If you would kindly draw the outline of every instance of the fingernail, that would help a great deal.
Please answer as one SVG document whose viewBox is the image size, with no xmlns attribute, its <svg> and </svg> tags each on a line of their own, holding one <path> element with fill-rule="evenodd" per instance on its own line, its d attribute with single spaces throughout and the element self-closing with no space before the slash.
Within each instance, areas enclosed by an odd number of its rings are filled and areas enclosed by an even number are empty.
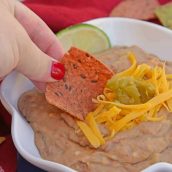
<svg viewBox="0 0 172 172">
<path fill-rule="evenodd" d="M 52 62 L 51 73 L 51 77 L 57 80 L 59 80 L 63 78 L 65 73 L 65 68 L 63 64 L 56 62 Z"/>
</svg>

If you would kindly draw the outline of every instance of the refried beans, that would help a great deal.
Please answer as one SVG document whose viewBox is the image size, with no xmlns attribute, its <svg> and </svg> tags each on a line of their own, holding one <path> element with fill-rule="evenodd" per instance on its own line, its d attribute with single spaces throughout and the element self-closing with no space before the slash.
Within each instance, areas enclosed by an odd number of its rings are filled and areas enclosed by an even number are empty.
<svg viewBox="0 0 172 172">
<path fill-rule="evenodd" d="M 131 129 L 119 133 L 111 140 L 107 142 L 102 146 L 97 149 L 91 147 L 84 135 L 79 129 L 73 117 L 54 106 L 47 103 L 44 94 L 35 89 L 25 93 L 19 98 L 18 105 L 19 109 L 23 115 L 30 124 L 35 134 L 35 143 L 39 151 L 42 158 L 48 160 L 60 163 L 70 167 L 80 172 L 109 172 L 113 171 L 118 172 L 137 172 L 157 162 L 167 162 L 172 163 L 172 114 L 168 112 L 163 108 L 157 113 L 166 115 L 166 119 L 159 122 L 143 122 Z M 141 49 L 135 46 L 130 47 L 114 47 L 103 52 L 95 54 L 96 57 L 117 73 L 127 69 L 130 65 L 127 56 L 127 52 L 132 51 L 135 53 L 138 64 L 146 63 L 152 66 L 158 65 L 162 62 L 154 55 L 146 53 Z M 170 62 L 166 62 L 166 69 L 167 73 L 172 73 L 172 65 Z"/>
</svg>

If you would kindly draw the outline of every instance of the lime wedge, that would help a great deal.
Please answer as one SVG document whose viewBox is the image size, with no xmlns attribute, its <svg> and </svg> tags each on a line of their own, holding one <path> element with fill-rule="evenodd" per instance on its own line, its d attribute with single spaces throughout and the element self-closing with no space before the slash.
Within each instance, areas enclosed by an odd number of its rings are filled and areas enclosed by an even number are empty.
<svg viewBox="0 0 172 172">
<path fill-rule="evenodd" d="M 76 24 L 78 25 L 74 25 L 62 30 L 56 34 L 58 38 L 62 44 L 65 51 L 65 52 L 69 50 L 72 46 L 79 48 L 86 51 L 90 53 L 94 53 L 102 51 L 111 47 L 110 41 L 107 35 L 100 29 L 99 28 L 92 25 L 86 24 Z"/>
<path fill-rule="evenodd" d="M 157 8 L 156 7 L 155 13 L 158 18 L 163 25 L 171 29 L 172 29 L 172 3 L 171 3 L 164 5 Z"/>
</svg>

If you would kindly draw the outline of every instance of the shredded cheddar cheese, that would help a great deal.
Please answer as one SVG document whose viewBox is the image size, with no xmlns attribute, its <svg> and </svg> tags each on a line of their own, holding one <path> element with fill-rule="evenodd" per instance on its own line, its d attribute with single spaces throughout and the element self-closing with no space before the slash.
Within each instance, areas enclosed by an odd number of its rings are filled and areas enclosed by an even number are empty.
<svg viewBox="0 0 172 172">
<path fill-rule="evenodd" d="M 87 139 L 94 148 L 97 148 L 102 145 L 108 140 L 112 139 L 118 132 L 126 130 L 134 127 L 142 122 L 150 121 L 157 122 L 165 119 L 167 117 L 165 115 L 159 116 L 158 113 L 161 108 L 165 107 L 167 111 L 172 112 L 172 84 L 170 84 L 172 78 L 172 74 L 165 74 L 165 63 L 159 66 L 152 67 L 146 64 L 137 65 L 136 59 L 134 54 L 130 52 L 128 55 L 131 65 L 128 69 L 120 73 L 113 76 L 111 80 L 108 81 L 102 95 L 99 95 L 95 101 L 93 102 L 97 103 L 97 108 L 86 116 L 85 121 L 76 121 L 79 127 Z M 102 125 L 108 130 L 108 135 L 104 135 L 104 134 L 100 129 L 100 125 Z"/>
<path fill-rule="evenodd" d="M 0 144 L 4 142 L 5 141 L 5 137 L 0 137 Z"/>
<path fill-rule="evenodd" d="M 136 60 L 135 56 L 131 51 L 128 55 L 128 57 L 132 64 L 131 67 L 124 71 L 118 74 L 117 73 L 115 77 L 118 76 L 119 77 L 120 76 L 124 76 L 132 74 L 136 68 L 137 63 Z"/>
<path fill-rule="evenodd" d="M 97 137 L 98 138 L 101 145 L 105 143 L 105 141 L 99 129 L 98 128 L 98 124 L 97 126 L 96 120 L 93 115 L 93 113 L 89 113 L 86 117 L 86 121 L 92 130 L 93 132 Z"/>
<path fill-rule="evenodd" d="M 85 122 L 79 121 L 77 121 L 77 124 L 84 134 L 90 143 L 93 147 L 97 148 L 101 145 L 99 140 L 97 136 L 96 137 L 95 132 L 94 134 L 92 130 Z"/>
</svg>

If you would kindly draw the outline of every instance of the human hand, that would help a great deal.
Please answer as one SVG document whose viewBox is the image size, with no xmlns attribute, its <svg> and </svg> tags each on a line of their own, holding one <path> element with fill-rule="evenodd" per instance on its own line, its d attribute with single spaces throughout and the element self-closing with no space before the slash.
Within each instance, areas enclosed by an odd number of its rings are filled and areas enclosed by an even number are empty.
<svg viewBox="0 0 172 172">
<path fill-rule="evenodd" d="M 21 3 L 14 0 L 1 0 L 0 3 L 0 62 L 0 77 L 1 79 L 13 70 L 15 69 L 19 71 L 25 75 L 32 80 L 38 82 L 51 82 L 63 78 L 64 74 L 64 66 L 57 62 L 63 55 L 63 50 L 59 42 L 56 37 L 44 22 L 35 14 Z"/>
</svg>

